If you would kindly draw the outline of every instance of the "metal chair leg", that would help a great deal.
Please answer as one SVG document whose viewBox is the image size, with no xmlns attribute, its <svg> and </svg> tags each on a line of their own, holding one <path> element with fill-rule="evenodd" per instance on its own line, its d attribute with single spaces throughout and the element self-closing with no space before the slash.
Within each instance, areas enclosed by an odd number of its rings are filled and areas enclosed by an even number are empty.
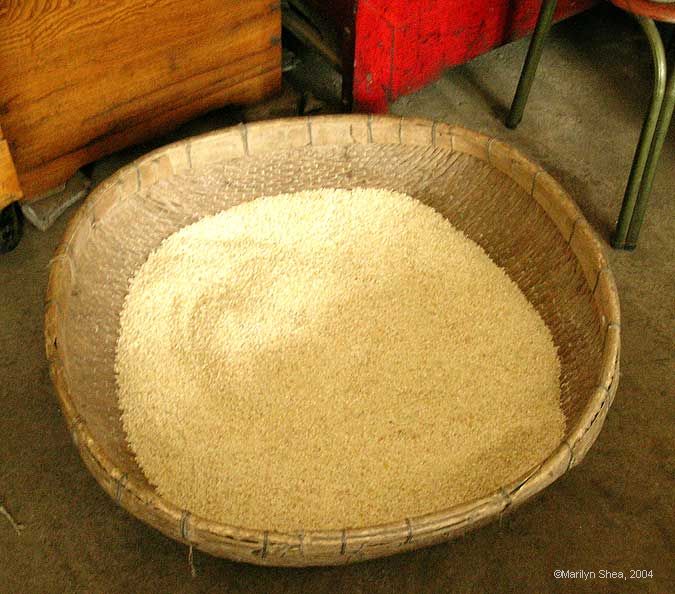
<svg viewBox="0 0 675 594">
<path fill-rule="evenodd" d="M 515 129 L 522 119 L 524 110 L 542 53 L 544 43 L 551 26 L 554 12 L 557 4 L 557 0 L 544 0 L 530 44 L 512 104 L 506 120 L 506 127 Z"/>
<path fill-rule="evenodd" d="M 643 125 L 627 184 L 617 226 L 612 241 L 612 246 L 617 249 L 631 249 L 626 244 L 626 240 L 644 175 L 663 101 L 665 91 L 667 68 L 664 47 L 659 33 L 654 22 L 648 18 L 640 16 L 635 16 L 645 33 L 650 45 L 654 67 L 654 84 L 651 104 Z"/>
<path fill-rule="evenodd" d="M 655 174 L 664 142 L 667 135 L 675 106 L 675 63 L 671 68 L 666 94 L 660 113 L 642 181 L 636 201 L 634 210 L 624 246 L 625 249 L 632 249 L 636 247 L 640 231 L 644 218 Z"/>
</svg>

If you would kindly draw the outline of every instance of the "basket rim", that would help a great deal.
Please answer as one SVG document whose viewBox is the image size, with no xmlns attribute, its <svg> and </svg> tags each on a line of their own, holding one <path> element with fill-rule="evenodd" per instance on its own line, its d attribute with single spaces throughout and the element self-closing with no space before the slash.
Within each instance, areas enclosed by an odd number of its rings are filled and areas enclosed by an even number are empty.
<svg viewBox="0 0 675 594">
<path fill-rule="evenodd" d="M 514 509 L 580 462 L 596 438 L 605 415 L 617 389 L 620 341 L 620 310 L 616 285 L 599 240 L 568 193 L 539 165 L 511 146 L 495 138 L 440 121 L 384 115 L 348 114 L 279 119 L 233 126 L 165 145 L 119 169 L 94 189 L 69 223 L 51 263 L 46 297 L 45 342 L 51 377 L 73 440 L 85 463 L 105 491 L 118 503 L 134 515 L 172 538 L 213 553 L 258 564 L 314 565 L 340 563 L 407 550 L 448 539 Z M 353 141 L 353 126 L 366 127 L 368 144 L 402 143 L 442 146 L 454 152 L 467 153 L 491 164 L 516 181 L 535 199 L 538 185 L 543 184 L 551 191 L 563 213 L 564 220 L 557 220 L 547 211 L 565 241 L 571 245 L 577 259 L 590 255 L 587 280 L 594 299 L 601 285 L 609 298 L 600 298 L 599 306 L 605 323 L 601 378 L 577 423 L 567 431 L 567 436 L 549 456 L 517 479 L 486 496 L 431 513 L 367 527 L 286 532 L 247 528 L 215 521 L 180 508 L 117 468 L 93 436 L 72 397 L 57 339 L 62 304 L 57 285 L 64 260 L 72 268 L 69 245 L 84 224 L 96 225 L 94 208 L 101 197 L 130 177 L 138 178 L 137 191 L 142 188 L 140 168 L 178 150 L 188 152 L 187 167 L 194 168 L 190 152 L 195 143 L 221 141 L 238 129 L 243 145 L 242 154 L 233 158 L 246 158 L 250 155 L 247 140 L 252 132 L 258 135 L 274 134 L 290 125 L 305 125 L 312 145 L 312 129 L 328 126 L 347 128 Z M 393 134 L 393 141 L 381 142 L 373 140 L 374 132 L 380 124 Z M 269 151 L 280 148 L 279 138 L 275 137 Z M 294 562 L 283 561 L 288 552 Z M 334 144 L 346 144 L 338 139 Z"/>
</svg>

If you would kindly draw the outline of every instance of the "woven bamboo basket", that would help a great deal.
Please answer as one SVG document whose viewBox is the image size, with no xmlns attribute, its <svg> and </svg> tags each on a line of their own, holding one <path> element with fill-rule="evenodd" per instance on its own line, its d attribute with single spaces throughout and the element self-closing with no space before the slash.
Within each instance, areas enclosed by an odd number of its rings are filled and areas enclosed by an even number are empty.
<svg viewBox="0 0 675 594">
<path fill-rule="evenodd" d="M 51 374 L 71 435 L 87 467 L 103 488 L 120 506 L 170 537 L 214 555 L 257 564 L 295 566 L 340 564 L 388 555 L 446 541 L 511 512 L 582 460 L 599 433 L 617 388 L 620 338 L 619 305 L 614 280 L 598 240 L 576 206 L 550 175 L 505 143 L 461 128 L 426 120 L 373 116 L 349 115 L 281 120 L 239 126 L 163 147 L 120 170 L 95 190 L 70 223 L 52 262 L 46 302 L 45 337 Z M 323 187 L 380 187 L 405 192 L 432 206 L 477 243 L 511 276 L 551 328 L 561 361 L 561 401 L 566 420 L 566 434 L 556 451 L 523 476 L 482 499 L 426 515 L 378 526 L 284 533 L 227 525 L 196 516 L 160 497 L 144 477 L 126 443 L 117 403 L 113 364 L 121 310 L 129 279 L 164 238 L 187 224 L 256 197 Z"/>
</svg>

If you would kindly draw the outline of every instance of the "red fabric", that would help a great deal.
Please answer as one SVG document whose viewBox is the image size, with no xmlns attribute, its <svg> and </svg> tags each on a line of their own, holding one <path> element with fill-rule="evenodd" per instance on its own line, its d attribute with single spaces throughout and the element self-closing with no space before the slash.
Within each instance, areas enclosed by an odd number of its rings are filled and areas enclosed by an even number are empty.
<svg viewBox="0 0 675 594">
<path fill-rule="evenodd" d="M 648 17 L 658 21 L 675 23 L 675 3 L 654 2 L 647 0 L 610 0 L 613 4 L 622 9 L 632 13 Z"/>
<path fill-rule="evenodd" d="M 534 27 L 541 4 L 540 0 L 359 0 L 357 13 L 354 76 L 354 109 L 376 112 L 386 111 L 388 103 L 400 96 L 414 91 L 438 77 L 445 68 L 461 64 L 497 46 L 530 33 Z M 594 4 L 596 0 L 559 0 L 555 18 L 560 19 L 582 11 Z"/>
</svg>

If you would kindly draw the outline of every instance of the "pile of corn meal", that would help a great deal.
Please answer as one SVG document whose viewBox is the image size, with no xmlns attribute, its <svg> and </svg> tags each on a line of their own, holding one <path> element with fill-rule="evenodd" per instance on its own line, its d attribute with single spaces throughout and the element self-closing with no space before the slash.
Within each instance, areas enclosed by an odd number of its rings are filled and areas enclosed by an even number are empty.
<svg viewBox="0 0 675 594">
<path fill-rule="evenodd" d="M 404 194 L 374 189 L 339 190 L 325 189 L 256 199 L 192 224 L 167 238 L 133 277 L 122 313 L 116 367 L 123 426 L 141 469 L 160 494 L 182 508 L 211 519 L 251 528 L 287 531 L 367 526 L 436 511 L 488 494 L 544 459 L 561 442 L 565 424 L 559 401 L 559 363 L 550 332 L 516 285 L 483 251 L 434 210 Z"/>
</svg>

